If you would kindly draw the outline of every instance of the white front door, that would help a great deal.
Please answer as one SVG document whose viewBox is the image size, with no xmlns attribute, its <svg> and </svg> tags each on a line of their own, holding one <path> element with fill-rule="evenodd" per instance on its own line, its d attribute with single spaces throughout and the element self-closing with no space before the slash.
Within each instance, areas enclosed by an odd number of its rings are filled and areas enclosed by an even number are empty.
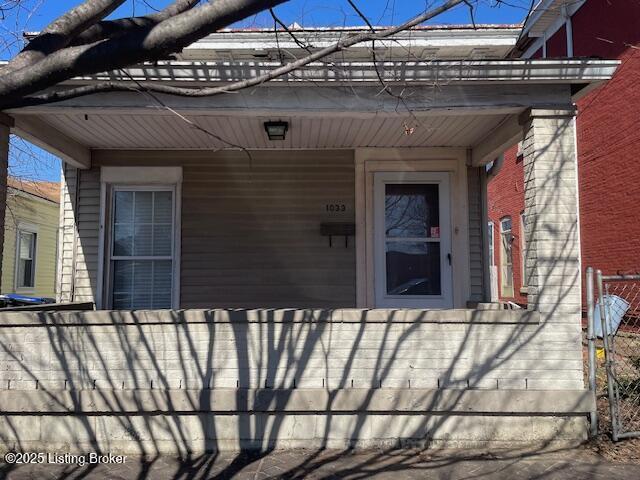
<svg viewBox="0 0 640 480">
<path fill-rule="evenodd" d="M 449 174 L 445 172 L 381 172 L 374 175 L 375 292 L 376 308 L 428 308 L 441 309 L 453 307 L 451 253 L 450 186 Z"/>
</svg>

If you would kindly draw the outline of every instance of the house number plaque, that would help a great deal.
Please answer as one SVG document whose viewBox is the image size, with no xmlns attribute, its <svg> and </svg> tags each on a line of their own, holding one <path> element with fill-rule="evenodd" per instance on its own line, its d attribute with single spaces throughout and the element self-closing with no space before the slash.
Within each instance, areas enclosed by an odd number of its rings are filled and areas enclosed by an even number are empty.
<svg viewBox="0 0 640 480">
<path fill-rule="evenodd" d="M 338 203 L 334 204 L 326 204 L 325 207 L 326 212 L 345 212 L 347 208 L 346 204 L 343 204 Z"/>
</svg>

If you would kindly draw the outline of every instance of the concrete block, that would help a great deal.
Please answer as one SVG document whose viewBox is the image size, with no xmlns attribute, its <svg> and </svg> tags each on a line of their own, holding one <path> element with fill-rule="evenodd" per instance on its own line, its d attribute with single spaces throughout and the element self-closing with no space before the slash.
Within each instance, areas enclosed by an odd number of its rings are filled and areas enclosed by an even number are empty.
<svg viewBox="0 0 640 480">
<path fill-rule="evenodd" d="M 94 443 L 96 438 L 96 417 L 86 416 L 70 416 L 42 416 L 40 423 L 40 436 L 39 440 L 45 444 L 49 442 L 56 445 L 67 446 L 74 446 L 79 447 L 83 445 L 90 445 Z"/>
<path fill-rule="evenodd" d="M 5 415 L 0 417 L 0 452 L 3 447 L 9 449 L 22 444 L 23 442 L 36 441 L 40 441 L 40 422 L 42 417 L 31 415 Z"/>
</svg>

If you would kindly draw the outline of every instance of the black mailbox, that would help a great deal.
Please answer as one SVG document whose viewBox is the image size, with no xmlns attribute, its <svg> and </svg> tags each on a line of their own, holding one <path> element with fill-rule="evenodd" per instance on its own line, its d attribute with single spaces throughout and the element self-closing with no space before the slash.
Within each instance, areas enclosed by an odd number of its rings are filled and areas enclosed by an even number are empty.
<svg viewBox="0 0 640 480">
<path fill-rule="evenodd" d="M 329 236 L 329 246 L 332 247 L 332 236 L 343 236 L 345 239 L 345 247 L 348 247 L 348 238 L 355 235 L 355 223 L 333 222 L 329 222 L 325 223 L 321 223 L 320 228 L 320 232 L 322 236 Z"/>
</svg>

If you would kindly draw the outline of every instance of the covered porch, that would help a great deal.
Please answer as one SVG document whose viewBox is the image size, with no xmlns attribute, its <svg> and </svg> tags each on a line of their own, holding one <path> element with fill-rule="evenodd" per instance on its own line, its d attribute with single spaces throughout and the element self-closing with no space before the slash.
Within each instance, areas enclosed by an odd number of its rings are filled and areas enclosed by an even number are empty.
<svg viewBox="0 0 640 480">
<path fill-rule="evenodd" d="M 437 62 L 426 70 L 415 65 L 387 66 L 386 75 L 404 88 L 402 97 L 370 84 L 376 73 L 361 65 L 345 66 L 340 78 L 309 67 L 301 73 L 305 80 L 210 98 L 185 98 L 135 93 L 109 93 L 9 112 L 12 131 L 60 155 L 65 160 L 59 288 L 61 301 L 93 301 L 99 309 L 300 307 L 305 308 L 462 308 L 490 300 L 488 245 L 486 241 L 486 168 L 507 148 L 523 140 L 523 158 L 528 172 L 523 187 L 530 201 L 525 213 L 531 305 L 542 286 L 540 263 L 578 262 L 573 98 L 612 75 L 615 63 L 600 61 L 519 61 Z M 202 72 L 169 64 L 163 67 L 133 68 L 118 80 L 141 78 L 168 81 L 201 80 Z M 274 123 L 286 129 L 283 138 L 271 138 L 265 128 Z M 221 81 L 225 73 L 212 68 L 207 71 L 208 81 Z M 549 221 L 553 228 L 540 227 Z"/>
<path fill-rule="evenodd" d="M 461 445 L 584 440 L 592 399 L 583 386 L 580 310 L 581 297 L 574 98 L 611 76 L 617 63 L 597 60 L 481 61 L 388 64 L 384 72 L 392 90 L 380 89 L 374 65 L 350 64 L 336 70 L 306 68 L 297 79 L 232 94 L 208 98 L 178 98 L 159 94 L 109 93 L 6 112 L 4 132 L 5 146 L 9 129 L 64 158 L 60 292 L 62 301 L 93 301 L 99 311 L 79 313 L 13 313 L 0 325 L 0 341 L 26 349 L 35 341 L 37 353 L 16 361 L 12 409 L 9 416 L 41 408 L 43 396 L 50 396 L 66 415 L 42 417 L 39 421 L 58 423 L 72 445 L 95 443 L 129 451 L 144 448 L 190 450 L 237 447 L 377 445 L 405 441 Z M 486 211 L 487 164 L 521 141 L 525 174 L 528 311 L 484 310 L 475 307 L 490 301 Z M 123 77 L 183 82 L 202 73 L 195 66 L 163 65 L 134 69 Z M 268 139 L 267 122 L 286 122 L 285 139 Z M 206 82 L 223 82 L 228 74 L 210 65 Z M 26 332 L 37 325 L 36 339 Z M 34 443 L 55 440 L 40 436 Z"/>
</svg>

